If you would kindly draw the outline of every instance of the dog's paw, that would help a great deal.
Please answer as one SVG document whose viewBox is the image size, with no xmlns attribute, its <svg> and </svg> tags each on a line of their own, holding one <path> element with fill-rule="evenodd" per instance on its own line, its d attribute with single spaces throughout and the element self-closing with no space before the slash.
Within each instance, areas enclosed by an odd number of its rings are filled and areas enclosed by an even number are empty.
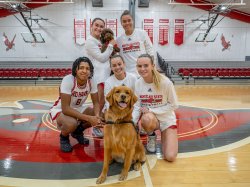
<svg viewBox="0 0 250 187">
<path fill-rule="evenodd" d="M 119 181 L 123 181 L 126 180 L 126 179 L 128 175 L 128 174 L 121 173 L 121 175 L 119 177 Z"/>
<path fill-rule="evenodd" d="M 96 181 L 96 184 L 102 184 L 106 179 L 106 177 L 104 176 L 99 176 Z"/>
<path fill-rule="evenodd" d="M 140 170 L 141 166 L 141 163 L 140 162 L 136 162 L 133 166 L 134 170 L 136 171 Z"/>
</svg>

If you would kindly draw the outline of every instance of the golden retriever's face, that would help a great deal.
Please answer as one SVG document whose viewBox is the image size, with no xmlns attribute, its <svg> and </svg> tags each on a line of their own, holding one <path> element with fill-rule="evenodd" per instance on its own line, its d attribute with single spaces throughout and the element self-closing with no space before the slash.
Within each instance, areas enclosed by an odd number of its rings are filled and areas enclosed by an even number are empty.
<svg viewBox="0 0 250 187">
<path fill-rule="evenodd" d="M 137 97 L 136 97 L 131 89 L 125 86 L 117 86 L 119 87 L 114 87 L 109 93 L 106 98 L 110 105 L 110 106 L 114 106 L 120 109 L 121 110 L 128 108 L 132 108 L 134 104 L 137 100 Z"/>
</svg>

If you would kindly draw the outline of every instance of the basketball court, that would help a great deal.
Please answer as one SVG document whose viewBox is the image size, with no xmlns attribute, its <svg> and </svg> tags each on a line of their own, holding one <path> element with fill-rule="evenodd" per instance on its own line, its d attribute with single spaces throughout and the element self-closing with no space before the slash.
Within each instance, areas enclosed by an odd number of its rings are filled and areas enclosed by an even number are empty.
<svg viewBox="0 0 250 187">
<path fill-rule="evenodd" d="M 118 1 L 110 0 L 0 0 L 0 27 L 3 40 L 0 44 L 0 187 L 82 187 L 97 186 L 120 187 L 250 187 L 250 182 L 250 49 L 249 45 L 250 37 L 250 1 L 238 0 L 123 0 Z M 134 20 L 135 28 L 144 30 L 148 35 L 158 56 L 158 62 L 163 73 L 171 78 L 174 83 L 179 102 L 179 107 L 176 111 L 179 146 L 178 156 L 175 162 L 170 163 L 162 159 L 160 131 L 157 131 L 157 153 L 147 153 L 147 160 L 138 172 L 130 168 L 128 179 L 122 182 L 118 180 L 123 165 L 115 162 L 110 165 L 107 179 L 103 185 L 96 185 L 96 180 L 102 170 L 104 156 L 103 149 L 104 143 L 102 139 L 92 137 L 92 129 L 85 130 L 84 134 L 90 141 L 90 145 L 79 145 L 75 139 L 69 139 L 74 148 L 72 153 L 64 153 L 60 151 L 59 138 L 60 132 L 51 121 L 48 112 L 54 101 L 58 99 L 59 83 L 64 76 L 71 73 L 71 66 L 74 59 L 84 55 L 85 43 L 91 33 L 91 25 L 94 18 L 99 17 L 105 20 L 106 27 L 111 29 L 115 34 L 115 38 L 121 35 L 124 31 L 120 22 L 120 17 L 125 8 L 129 10 Z M 142 143 L 146 146 L 147 136 L 141 136 Z M 89 98 L 86 104 L 92 105 Z"/>
<path fill-rule="evenodd" d="M 230 86 L 226 85 L 202 86 L 175 86 L 179 100 L 180 106 L 177 111 L 179 143 L 179 154 L 177 160 L 172 164 L 161 159 L 160 144 L 160 137 L 158 132 L 158 146 L 156 154 L 147 154 L 147 161 L 139 172 L 130 171 L 128 180 L 119 183 L 118 178 L 122 165 L 117 163 L 111 164 L 107 180 L 103 186 L 179 186 L 235 186 L 246 187 L 250 185 L 250 156 L 250 86 Z M 103 153 L 103 140 L 91 137 L 90 130 L 86 130 L 85 134 L 90 140 L 90 145 L 84 146 L 77 144 L 75 140 L 71 139 L 74 149 L 73 153 L 62 153 L 59 148 L 59 132 L 51 122 L 48 114 L 48 110 L 58 95 L 58 86 L 0 86 L 0 107 L 1 113 L 0 117 L 1 171 L 0 181 L 1 186 L 86 186 L 95 186 L 95 181 L 102 169 Z M 146 137 L 141 136 L 144 145 Z"/>
</svg>

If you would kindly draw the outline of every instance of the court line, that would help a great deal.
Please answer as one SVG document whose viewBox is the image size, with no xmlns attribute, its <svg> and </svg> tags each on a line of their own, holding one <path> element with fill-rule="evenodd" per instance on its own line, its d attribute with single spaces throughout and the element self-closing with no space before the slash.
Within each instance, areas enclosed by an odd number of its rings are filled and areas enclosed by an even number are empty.
<svg viewBox="0 0 250 187">
<path fill-rule="evenodd" d="M 184 104 L 179 103 L 179 106 L 189 107 L 194 108 L 204 109 L 215 110 L 219 111 L 222 110 L 249 110 L 250 108 L 236 108 L 238 107 L 234 108 L 217 108 L 203 107 L 198 106 L 194 105 L 190 105 Z"/>
<path fill-rule="evenodd" d="M 203 130 L 203 129 L 206 130 L 206 128 L 210 128 L 208 127 L 213 123 L 214 119 L 214 117 L 213 113 L 208 110 L 204 110 L 203 108 L 204 111 L 208 113 L 211 117 L 211 120 L 208 125 L 205 126 L 201 128 L 191 131 L 183 133 L 178 134 L 179 137 L 185 137 L 186 134 L 186 136 L 190 134 L 192 134 L 190 135 L 197 134 L 200 132 L 199 131 L 202 131 L 200 133 L 205 132 Z M 198 132 L 198 133 L 194 133 L 196 132 L 198 131 Z"/>
<path fill-rule="evenodd" d="M 39 187 L 49 186 L 58 187 L 63 187 L 61 186 L 68 187 L 73 187 L 71 186 L 77 187 L 81 187 L 98 186 L 112 184 L 120 183 L 125 182 L 129 180 L 134 179 L 141 176 L 141 172 L 140 171 L 136 171 L 132 170 L 134 171 L 129 171 L 128 176 L 128 178 L 124 181 L 119 181 L 118 179 L 120 174 L 111 176 L 108 176 L 106 180 L 103 184 L 96 184 L 96 179 L 98 178 L 82 179 L 60 180 L 52 180 L 32 179 L 26 179 L 20 178 L 6 177 L 0 176 L 1 185 L 16 186 L 24 187 L 28 186 Z M 149 187 L 153 187 L 151 186 L 146 186 Z"/>
<path fill-rule="evenodd" d="M 143 164 L 142 167 L 142 171 L 144 179 L 145 185 L 147 187 L 153 187 L 152 181 L 149 173 L 147 164 L 149 164 L 147 162 Z"/>
<path fill-rule="evenodd" d="M 220 153 L 232 150 L 246 145 L 250 143 L 250 137 L 248 137 L 246 138 L 241 140 L 230 144 L 228 145 L 223 146 L 216 148 L 200 151 L 191 152 L 183 153 L 179 153 L 177 157 L 178 158 L 186 158 L 193 157 L 204 156 L 213 154 Z M 161 157 L 160 159 L 162 159 Z"/>
<path fill-rule="evenodd" d="M 211 111 L 207 111 L 212 117 L 212 122 L 211 120 L 210 124 L 204 127 L 204 130 L 203 129 L 203 128 L 202 128 L 195 130 L 196 131 L 198 130 L 198 132 L 194 132 L 194 131 L 186 132 L 189 134 L 183 135 L 179 135 L 178 133 L 178 137 L 184 137 L 193 135 L 203 133 L 214 127 L 218 124 L 218 119 L 217 115 L 213 112 Z M 214 117 L 216 119 L 215 122 L 214 121 Z M 212 123 L 213 121 L 214 123 L 213 124 Z M 213 125 L 209 125 L 211 124 Z"/>
</svg>

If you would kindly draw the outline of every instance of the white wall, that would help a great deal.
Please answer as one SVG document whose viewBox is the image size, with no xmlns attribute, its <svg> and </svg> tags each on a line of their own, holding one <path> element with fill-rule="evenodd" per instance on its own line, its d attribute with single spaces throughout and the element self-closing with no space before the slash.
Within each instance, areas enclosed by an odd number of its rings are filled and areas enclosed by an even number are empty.
<svg viewBox="0 0 250 187">
<path fill-rule="evenodd" d="M 206 44 L 194 42 L 199 32 L 205 32 L 202 28 L 204 29 L 205 25 L 198 29 L 199 22 L 192 22 L 191 20 L 200 17 L 201 15 L 208 16 L 207 12 L 202 10 L 186 6 L 170 6 L 166 0 L 154 0 L 150 2 L 150 8 L 138 8 L 136 5 L 136 22 L 135 24 L 137 28 L 142 28 L 142 20 L 145 18 L 155 18 L 154 33 L 154 44 L 155 50 L 159 52 L 162 56 L 168 60 L 175 61 L 244 61 L 246 56 L 250 56 L 250 25 L 239 21 L 228 18 L 224 18 L 215 28 L 211 30 L 211 33 L 219 33 L 215 42 Z M 34 32 L 40 32 L 43 36 L 46 42 L 34 46 L 23 41 L 21 34 L 23 32 L 29 32 L 28 28 L 23 26 L 14 16 L 9 16 L 4 18 L 0 18 L 0 36 L 4 31 L 11 40 L 16 33 L 15 45 L 14 49 L 7 51 L 3 42 L 0 43 L 0 61 L 72 61 L 76 58 L 83 55 L 84 46 L 80 46 L 74 43 L 73 32 L 73 22 L 74 18 L 86 18 L 87 22 L 87 38 L 89 34 L 90 23 L 89 22 L 90 18 L 100 17 L 104 19 L 110 19 L 117 18 L 119 23 L 118 26 L 118 36 L 124 31 L 121 27 L 119 19 L 123 10 L 128 9 L 128 0 L 103 0 L 105 6 L 101 8 L 93 8 L 90 0 L 74 0 L 75 4 L 56 4 L 47 6 L 33 10 L 33 14 L 37 14 L 42 17 L 50 20 L 48 21 L 39 21 L 39 25 L 33 22 L 32 28 Z M 167 17 L 170 21 L 170 43 L 166 46 L 162 46 L 158 45 L 158 19 Z M 174 27 L 173 21 L 178 18 L 185 18 L 186 25 L 184 45 L 176 46 L 173 41 Z M 223 52 L 220 38 L 222 33 L 225 37 L 232 45 L 230 49 Z M 22 19 L 19 14 L 15 14 L 21 21 Z M 218 21 L 221 17 L 219 15 Z"/>
</svg>

